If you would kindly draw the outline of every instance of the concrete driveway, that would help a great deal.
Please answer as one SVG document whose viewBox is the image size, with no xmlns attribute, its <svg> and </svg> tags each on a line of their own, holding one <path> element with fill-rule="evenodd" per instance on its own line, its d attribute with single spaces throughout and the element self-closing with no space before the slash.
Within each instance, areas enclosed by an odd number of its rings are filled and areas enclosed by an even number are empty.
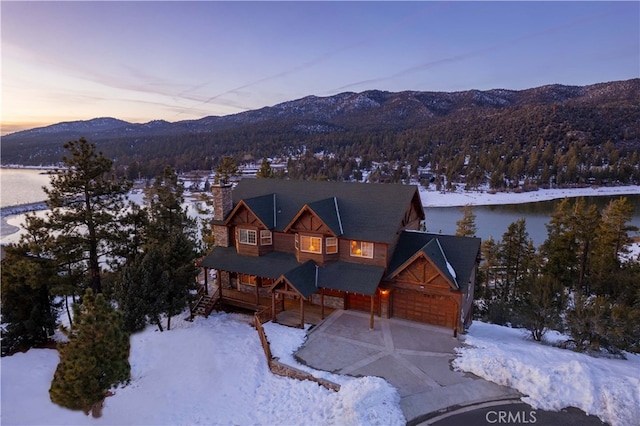
<svg viewBox="0 0 640 426">
<path fill-rule="evenodd" d="M 452 370 L 450 363 L 455 356 L 454 348 L 461 346 L 461 341 L 452 336 L 452 330 L 398 319 L 383 319 L 376 317 L 373 331 L 369 329 L 369 315 L 361 312 L 338 310 L 309 332 L 306 343 L 294 354 L 299 361 L 317 369 L 354 376 L 376 376 L 384 378 L 397 388 L 401 398 L 401 407 L 408 424 L 416 424 L 440 413 L 459 408 L 489 402 L 519 400 L 521 394 L 513 389 L 490 382 L 473 375 Z"/>
</svg>

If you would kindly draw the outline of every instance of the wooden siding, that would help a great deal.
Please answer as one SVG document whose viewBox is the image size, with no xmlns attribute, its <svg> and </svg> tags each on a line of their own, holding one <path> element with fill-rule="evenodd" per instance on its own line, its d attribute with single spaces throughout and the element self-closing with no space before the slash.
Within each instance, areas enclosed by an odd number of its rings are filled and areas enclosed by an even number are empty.
<svg viewBox="0 0 640 426">
<path fill-rule="evenodd" d="M 371 296 L 353 293 L 348 293 L 348 309 L 351 309 L 366 312 L 371 312 Z M 380 299 L 377 293 L 374 296 L 374 314 L 379 316 L 380 312 Z"/>
<path fill-rule="evenodd" d="M 290 234 L 279 232 L 273 232 L 273 249 L 274 251 L 290 253 L 295 253 L 295 238 L 294 234 Z"/>
<path fill-rule="evenodd" d="M 432 262 L 428 257 L 418 256 L 397 275 L 391 286 L 391 315 L 397 317 L 418 322 L 422 322 L 445 327 L 458 331 L 461 327 L 460 317 L 463 295 L 460 291 L 455 290 L 450 282 Z"/>
<path fill-rule="evenodd" d="M 261 227 L 264 229 L 262 222 L 247 208 L 241 204 L 235 212 L 226 222 L 230 225 L 248 225 L 253 226 L 257 228 Z"/>
<path fill-rule="evenodd" d="M 310 211 L 306 210 L 300 214 L 297 219 L 293 222 L 289 228 L 290 232 L 310 233 L 326 235 L 333 235 L 332 231 L 327 227 L 321 219 Z"/>
<path fill-rule="evenodd" d="M 406 283 L 421 285 L 428 285 L 443 288 L 450 288 L 451 286 L 449 280 L 442 275 L 438 268 L 428 259 L 422 256 L 418 257 L 409 265 L 396 276 L 396 281 Z"/>
<path fill-rule="evenodd" d="M 405 212 L 399 231 L 406 230 L 418 230 L 420 225 L 421 217 L 420 213 L 412 201 L 409 206 Z"/>
<path fill-rule="evenodd" d="M 374 243 L 374 249 L 373 258 L 368 258 L 355 256 L 351 256 L 350 252 L 351 248 L 350 245 L 352 240 L 348 239 L 339 239 L 338 246 L 338 252 L 339 260 L 348 262 L 379 266 L 387 267 L 387 244 L 381 243 Z"/>
<path fill-rule="evenodd" d="M 392 316 L 418 322 L 422 322 L 454 329 L 459 326 L 456 320 L 458 314 L 458 307 L 454 295 L 447 295 L 423 293 L 419 291 L 400 288 L 395 288 L 392 293 Z"/>
<path fill-rule="evenodd" d="M 236 249 L 238 254 L 250 256 L 260 256 L 259 245 L 259 229 L 255 227 L 242 226 L 241 228 L 237 227 L 235 229 L 234 236 Z M 239 230 L 241 229 L 253 230 L 257 233 L 256 238 L 257 239 L 256 244 L 246 244 L 240 243 L 239 238 Z"/>
</svg>

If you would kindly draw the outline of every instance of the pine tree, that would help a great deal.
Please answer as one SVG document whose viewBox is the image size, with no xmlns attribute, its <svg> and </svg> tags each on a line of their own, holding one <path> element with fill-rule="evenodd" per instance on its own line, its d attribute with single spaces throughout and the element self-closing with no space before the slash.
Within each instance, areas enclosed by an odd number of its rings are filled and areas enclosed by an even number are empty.
<svg viewBox="0 0 640 426">
<path fill-rule="evenodd" d="M 146 188 L 144 200 L 148 214 L 145 226 L 143 248 L 132 264 L 122 270 L 116 284 L 116 296 L 123 310 L 128 330 L 139 330 L 143 321 L 150 321 L 163 330 L 160 320 L 161 315 L 167 315 L 167 329 L 170 329 L 171 317 L 180 313 L 186 308 L 191 298 L 191 290 L 195 288 L 195 278 L 198 272 L 195 266 L 195 261 L 198 255 L 196 237 L 197 226 L 195 220 L 189 217 L 184 206 L 184 189 L 173 169 L 166 166 L 162 176 L 158 176 L 152 185 Z"/>
<path fill-rule="evenodd" d="M 572 209 L 568 198 L 564 198 L 556 207 L 547 226 L 547 238 L 543 244 L 541 250 L 547 260 L 545 266 L 544 273 L 552 277 L 564 286 L 568 288 L 573 288 L 577 280 L 578 261 L 576 256 L 577 248 L 572 221 Z"/>
<path fill-rule="evenodd" d="M 633 214 L 633 207 L 625 196 L 610 202 L 602 212 L 602 217 L 596 232 L 594 252 L 594 279 L 593 287 L 597 294 L 607 295 L 616 300 L 629 290 L 619 285 L 621 281 L 622 266 L 621 256 L 628 253 L 628 247 L 632 241 L 629 233 L 639 229 L 627 223 L 631 221 Z"/>
<path fill-rule="evenodd" d="M 525 285 L 522 286 L 519 299 L 516 303 L 517 316 L 519 321 L 530 333 L 532 338 L 537 341 L 542 341 L 544 335 L 551 327 L 557 327 L 561 322 L 561 314 L 564 309 L 564 300 L 562 287 L 554 280 L 547 276 L 532 273 L 528 277 Z"/>
<path fill-rule="evenodd" d="M 57 235 L 56 246 L 62 250 L 76 255 L 73 263 L 86 265 L 89 285 L 97 293 L 102 292 L 100 258 L 108 254 L 123 238 L 120 220 L 123 214 L 125 197 L 131 186 L 131 182 L 114 177 L 112 170 L 113 162 L 105 157 L 101 152 L 96 152 L 96 146 L 82 138 L 77 141 L 71 141 L 64 144 L 70 155 L 62 157 L 65 168 L 57 170 L 51 179 L 50 188 L 43 188 L 48 197 L 47 204 L 51 210 L 47 219 L 50 231 Z"/>
<path fill-rule="evenodd" d="M 4 247 L 5 256 L 0 270 L 1 278 L 2 321 L 5 325 L 2 329 L 2 356 L 6 355 L 20 349 L 27 349 L 41 343 L 45 343 L 55 330 L 57 311 L 50 294 L 49 284 L 56 277 L 55 266 L 51 260 L 31 252 L 26 243 L 8 245 Z"/>
<path fill-rule="evenodd" d="M 262 160 L 260 168 L 255 175 L 259 178 L 273 178 L 274 174 L 269 162 L 267 158 L 265 156 Z"/>
<path fill-rule="evenodd" d="M 462 208 L 463 214 L 463 218 L 456 222 L 457 227 L 455 235 L 457 236 L 470 237 L 475 237 L 476 235 L 477 229 L 475 221 L 476 220 L 476 216 L 471 205 L 466 205 Z"/>
<path fill-rule="evenodd" d="M 239 172 L 236 161 L 232 158 L 234 157 L 224 156 L 221 163 L 215 170 L 216 174 L 214 183 L 228 183 L 229 179 L 233 177 L 239 176 Z"/>
<path fill-rule="evenodd" d="M 509 225 L 504 235 L 498 249 L 498 259 L 503 273 L 500 291 L 500 296 L 503 301 L 508 302 L 512 301 L 518 294 L 521 285 L 526 275 L 530 272 L 530 268 L 535 258 L 535 249 L 526 229 L 526 220 L 523 218 Z"/>
<path fill-rule="evenodd" d="M 146 252 L 141 253 L 121 270 L 114 287 L 114 295 L 118 303 L 118 308 L 122 312 L 124 329 L 130 332 L 134 332 L 142 330 L 148 322 L 156 325 L 162 330 L 161 319 L 163 308 L 163 300 L 167 298 L 166 293 L 169 286 L 168 277 L 165 271 L 164 260 L 158 246 L 152 245 Z"/>
<path fill-rule="evenodd" d="M 122 320 L 119 314 L 104 298 L 102 294 L 94 295 L 91 290 L 87 289 L 81 305 L 75 303 L 74 308 L 75 322 L 68 334 L 69 342 L 60 349 L 60 362 L 57 367 L 49 392 L 51 400 L 58 405 L 74 410 L 82 410 L 87 414 L 91 411 L 94 417 L 99 417 L 102 402 L 112 387 L 125 382 L 130 378 L 130 365 L 128 360 L 130 348 L 129 335 L 122 330 Z"/>
<path fill-rule="evenodd" d="M 595 203 L 588 207 L 586 207 L 584 198 L 579 198 L 574 202 L 572 219 L 573 231 L 577 247 L 578 267 L 578 277 L 577 288 L 582 289 L 587 295 L 590 291 L 589 275 L 594 241 L 596 237 L 596 231 L 600 221 L 600 215 Z"/>
</svg>

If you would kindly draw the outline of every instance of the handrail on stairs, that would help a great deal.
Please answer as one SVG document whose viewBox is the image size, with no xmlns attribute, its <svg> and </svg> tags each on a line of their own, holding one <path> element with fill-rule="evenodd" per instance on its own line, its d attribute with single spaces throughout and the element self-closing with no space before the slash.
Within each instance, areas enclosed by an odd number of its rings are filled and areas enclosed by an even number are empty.
<svg viewBox="0 0 640 426">
<path fill-rule="evenodd" d="M 211 298 L 205 307 L 204 312 L 206 317 L 210 314 L 214 307 L 216 303 L 220 300 L 221 296 L 221 289 L 218 287 L 215 291 L 211 296 Z"/>
</svg>

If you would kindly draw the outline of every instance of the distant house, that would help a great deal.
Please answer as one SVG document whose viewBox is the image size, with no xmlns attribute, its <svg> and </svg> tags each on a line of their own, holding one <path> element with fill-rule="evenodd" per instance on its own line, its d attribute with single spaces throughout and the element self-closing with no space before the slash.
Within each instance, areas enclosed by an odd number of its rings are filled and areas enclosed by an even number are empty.
<svg viewBox="0 0 640 426">
<path fill-rule="evenodd" d="M 320 308 L 324 317 L 324 308 L 361 310 L 370 313 L 372 328 L 374 317 L 396 317 L 450 328 L 456 333 L 469 323 L 480 247 L 480 239 L 418 232 L 425 215 L 417 187 L 407 185 L 296 181 L 272 179 L 242 179 L 233 190 L 230 185 L 213 186 L 214 211 L 213 230 L 217 246 L 199 263 L 205 270 L 205 276 L 215 276 L 217 292 L 214 300 L 251 309 L 269 311 L 273 320 L 293 299 L 303 325 L 305 309 Z"/>
</svg>

